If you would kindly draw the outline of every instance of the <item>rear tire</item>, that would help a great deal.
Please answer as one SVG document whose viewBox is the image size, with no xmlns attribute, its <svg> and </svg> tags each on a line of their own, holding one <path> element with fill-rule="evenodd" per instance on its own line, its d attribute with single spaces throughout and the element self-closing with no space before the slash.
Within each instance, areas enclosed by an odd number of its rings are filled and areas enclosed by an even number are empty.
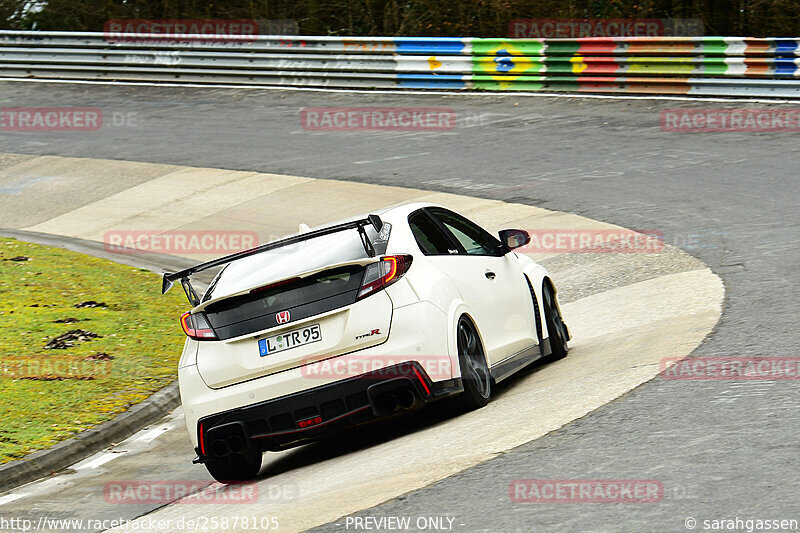
<svg viewBox="0 0 800 533">
<path fill-rule="evenodd" d="M 454 406 L 460 412 L 470 411 L 485 406 L 491 397 L 492 382 L 483 348 L 476 329 L 469 319 L 462 316 L 459 320 L 457 328 L 457 347 L 464 391 L 453 399 Z"/>
<path fill-rule="evenodd" d="M 251 480 L 257 476 L 260 470 L 262 462 L 262 453 L 259 451 L 249 450 L 242 454 L 233 454 L 223 458 L 207 460 L 204 464 L 211 475 L 217 482 L 228 484 Z"/>
<path fill-rule="evenodd" d="M 562 319 L 561 315 L 555 302 L 555 296 L 549 284 L 545 283 L 542 290 L 545 321 L 550 343 L 551 354 L 544 359 L 547 361 L 554 361 L 562 359 L 568 354 L 568 330 Z"/>
</svg>

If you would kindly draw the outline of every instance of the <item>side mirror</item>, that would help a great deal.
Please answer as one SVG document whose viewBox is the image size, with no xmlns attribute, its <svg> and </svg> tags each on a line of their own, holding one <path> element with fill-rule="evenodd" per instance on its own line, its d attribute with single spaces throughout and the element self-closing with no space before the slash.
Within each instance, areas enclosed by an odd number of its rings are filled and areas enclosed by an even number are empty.
<svg viewBox="0 0 800 533">
<path fill-rule="evenodd" d="M 499 231 L 500 240 L 511 250 L 525 245 L 530 242 L 530 236 L 526 231 L 517 229 L 508 229 Z"/>
</svg>

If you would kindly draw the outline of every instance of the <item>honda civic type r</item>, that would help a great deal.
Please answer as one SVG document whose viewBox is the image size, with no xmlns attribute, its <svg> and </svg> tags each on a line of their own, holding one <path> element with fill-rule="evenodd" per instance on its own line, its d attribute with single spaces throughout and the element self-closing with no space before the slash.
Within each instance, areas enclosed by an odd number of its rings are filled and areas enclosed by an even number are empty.
<svg viewBox="0 0 800 533">
<path fill-rule="evenodd" d="M 525 230 L 502 230 L 498 238 L 461 215 L 438 205 L 418 203 L 392 208 L 299 234 L 163 276 L 163 293 L 179 280 L 193 308 L 180 318 L 187 337 L 179 365 L 179 385 L 187 426 L 198 457 L 215 479 L 229 482 L 250 479 L 259 473 L 263 453 L 297 446 L 323 437 L 336 430 L 390 417 L 449 396 L 461 411 L 482 407 L 488 402 L 494 385 L 539 358 L 558 359 L 567 355 L 568 330 L 562 319 L 554 285 L 546 270 L 530 258 L 513 251 L 530 241 Z M 222 267 L 201 298 L 188 279 L 196 272 Z"/>
</svg>

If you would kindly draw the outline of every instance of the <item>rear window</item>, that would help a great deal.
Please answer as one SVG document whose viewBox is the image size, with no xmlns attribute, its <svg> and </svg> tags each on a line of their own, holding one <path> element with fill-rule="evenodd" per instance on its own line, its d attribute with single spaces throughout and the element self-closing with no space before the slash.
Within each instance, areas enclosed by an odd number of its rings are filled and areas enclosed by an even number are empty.
<svg viewBox="0 0 800 533">
<path fill-rule="evenodd" d="M 261 289 L 256 289 L 251 293 L 219 301 L 208 306 L 204 311 L 220 339 L 226 339 L 240 336 L 277 326 L 276 313 L 289 310 L 292 321 L 322 313 L 354 303 L 362 282 L 364 267 L 356 265 L 327 270 L 302 279 L 290 280 Z"/>
<path fill-rule="evenodd" d="M 305 272 L 321 269 L 331 265 L 364 259 L 368 257 L 357 230 L 347 230 L 305 241 L 254 255 L 228 264 L 219 274 L 203 297 L 203 301 L 232 294 L 274 281 L 290 277 Z M 365 228 L 368 237 L 374 248 L 377 256 L 385 254 L 391 230 L 391 223 L 385 223 L 379 235 L 370 225 Z"/>
</svg>

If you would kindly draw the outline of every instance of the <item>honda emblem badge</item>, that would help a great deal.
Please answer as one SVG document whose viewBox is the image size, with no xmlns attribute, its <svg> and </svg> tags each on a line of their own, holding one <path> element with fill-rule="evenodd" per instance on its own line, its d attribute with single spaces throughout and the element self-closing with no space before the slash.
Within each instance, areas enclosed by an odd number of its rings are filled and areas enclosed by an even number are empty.
<svg viewBox="0 0 800 533">
<path fill-rule="evenodd" d="M 290 313 L 287 309 L 287 311 L 283 311 L 276 314 L 276 320 L 278 324 L 281 324 L 289 322 L 291 318 Z"/>
</svg>

